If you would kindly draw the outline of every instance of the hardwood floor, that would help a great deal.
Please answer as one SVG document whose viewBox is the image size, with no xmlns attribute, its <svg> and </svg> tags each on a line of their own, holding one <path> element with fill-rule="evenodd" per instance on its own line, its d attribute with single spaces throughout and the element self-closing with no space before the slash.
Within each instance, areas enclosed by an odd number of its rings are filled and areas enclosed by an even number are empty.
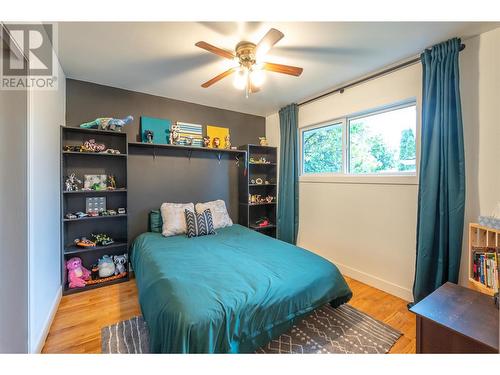
<svg viewBox="0 0 500 375">
<path fill-rule="evenodd" d="M 127 319 L 140 314 L 135 279 L 127 282 L 68 296 L 63 297 L 51 327 L 42 353 L 101 353 L 100 331 L 102 327 Z M 416 323 L 415 316 L 406 309 L 407 302 L 377 289 L 350 278 L 346 277 L 354 296 L 349 303 L 356 308 L 385 323 L 401 331 L 403 335 L 392 348 L 390 353 L 415 353 L 415 339 Z"/>
</svg>

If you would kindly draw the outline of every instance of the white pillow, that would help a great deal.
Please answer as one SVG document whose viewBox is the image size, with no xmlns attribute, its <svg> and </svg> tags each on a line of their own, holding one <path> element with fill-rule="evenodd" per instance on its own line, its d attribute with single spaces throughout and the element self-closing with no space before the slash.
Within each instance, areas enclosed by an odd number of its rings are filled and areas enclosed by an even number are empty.
<svg viewBox="0 0 500 375">
<path fill-rule="evenodd" d="M 213 219 L 214 229 L 217 229 L 225 227 L 232 226 L 233 223 L 227 211 L 225 203 L 223 200 L 218 200 L 202 203 L 197 203 L 195 207 L 197 213 L 201 213 L 207 209 L 210 209 Z"/>
<path fill-rule="evenodd" d="M 160 208 L 160 210 L 163 222 L 162 231 L 162 235 L 166 237 L 181 234 L 187 233 L 187 228 L 184 209 L 190 210 L 194 212 L 194 203 L 163 203 Z"/>
</svg>

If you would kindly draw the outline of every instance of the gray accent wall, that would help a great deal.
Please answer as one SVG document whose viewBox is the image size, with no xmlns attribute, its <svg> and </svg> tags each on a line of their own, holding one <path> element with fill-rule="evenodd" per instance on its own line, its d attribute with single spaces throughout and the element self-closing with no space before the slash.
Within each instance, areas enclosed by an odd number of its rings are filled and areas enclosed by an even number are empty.
<svg viewBox="0 0 500 375">
<path fill-rule="evenodd" d="M 193 152 L 190 159 L 187 152 L 156 149 L 133 147 L 129 148 L 128 167 L 128 186 L 129 240 L 148 229 L 148 210 L 159 208 L 162 202 L 197 202 L 224 198 L 233 221 L 237 222 L 238 214 L 238 170 L 234 156 L 224 155 L 219 162 L 215 153 Z M 212 125 L 230 128 L 231 141 L 234 146 L 251 143 L 258 143 L 258 136 L 265 136 L 265 118 L 257 116 L 126 90 L 71 79 L 67 79 L 66 84 L 66 126 L 75 126 L 99 117 L 124 117 L 130 114 L 135 117 L 133 123 L 125 128 L 130 142 L 140 141 L 140 116 L 166 118 L 171 120 L 205 125 Z M 230 92 L 229 95 L 238 95 L 238 92 Z"/>
</svg>

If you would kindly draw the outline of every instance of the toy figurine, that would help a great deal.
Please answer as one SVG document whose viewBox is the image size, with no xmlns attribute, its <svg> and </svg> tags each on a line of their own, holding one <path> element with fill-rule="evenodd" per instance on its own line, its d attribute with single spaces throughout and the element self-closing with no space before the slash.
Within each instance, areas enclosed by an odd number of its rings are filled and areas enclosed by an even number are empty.
<svg viewBox="0 0 500 375">
<path fill-rule="evenodd" d="M 230 135 L 228 133 L 225 137 L 225 148 L 227 149 L 231 149 Z"/>
<path fill-rule="evenodd" d="M 179 143 L 180 137 L 180 133 L 179 135 L 180 128 L 178 124 L 172 124 L 170 131 L 170 136 L 169 140 L 170 144 L 175 145 Z"/>
<path fill-rule="evenodd" d="M 99 277 L 98 270 L 99 272 L 98 266 L 97 264 L 93 264 L 91 268 L 91 279 L 94 280 L 98 279 Z"/>
<path fill-rule="evenodd" d="M 114 175 L 108 175 L 107 180 L 107 188 L 110 190 L 115 190 L 116 188 L 116 180 Z"/>
<path fill-rule="evenodd" d="M 219 137 L 215 137 L 213 140 L 212 144 L 213 146 L 213 148 L 219 148 L 220 144 L 220 139 Z"/>
<path fill-rule="evenodd" d="M 83 238 L 78 238 L 74 240 L 75 245 L 79 247 L 85 248 L 89 248 L 97 246 L 95 245 L 97 244 L 89 240 L 85 237 L 81 237 Z"/>
<path fill-rule="evenodd" d="M 117 119 L 113 118 L 108 122 L 108 126 L 109 130 L 116 131 L 120 132 L 124 125 L 130 124 L 133 120 L 133 116 L 129 115 L 123 119 Z"/>
<path fill-rule="evenodd" d="M 145 133 L 145 135 L 147 143 L 153 143 L 154 133 L 154 132 L 150 130 L 146 130 Z"/>
<path fill-rule="evenodd" d="M 129 115 L 123 119 L 107 118 L 98 118 L 93 121 L 81 124 L 80 127 L 82 128 L 91 129 L 110 130 L 114 131 L 115 130 L 120 132 L 124 125 L 130 124 L 133 120 L 133 116 Z"/>
<path fill-rule="evenodd" d="M 185 142 L 186 146 L 192 146 L 193 142 L 193 137 L 191 136 L 189 136 L 185 138 Z"/>
<path fill-rule="evenodd" d="M 118 208 L 117 213 L 118 211 L 118 214 L 122 215 L 126 213 L 126 209 L 124 208 Z"/>
<path fill-rule="evenodd" d="M 203 136 L 203 147 L 209 147 L 210 143 L 210 138 L 209 136 L 205 136 L 204 138 Z"/>
<path fill-rule="evenodd" d="M 100 245 L 101 246 L 106 246 L 110 245 L 114 243 L 114 240 L 110 237 L 107 235 L 103 233 L 99 233 L 101 234 L 93 234 L 91 235 L 96 244 Z"/>
<path fill-rule="evenodd" d="M 127 260 L 128 259 L 127 254 L 122 254 L 124 255 L 114 256 L 113 257 L 113 261 L 115 265 L 115 269 L 114 274 L 117 275 L 126 272 L 126 268 Z"/>
<path fill-rule="evenodd" d="M 85 287 L 86 283 L 90 278 L 90 271 L 86 269 L 86 268 L 82 266 L 82 260 L 76 257 L 69 259 L 66 263 L 66 268 L 68 271 L 68 278 L 69 288 L 78 288 Z"/>
<path fill-rule="evenodd" d="M 90 122 L 80 124 L 80 128 L 91 129 L 96 129 L 107 130 L 109 121 L 113 118 L 98 118 Z"/>
<path fill-rule="evenodd" d="M 90 139 L 86 141 L 85 141 L 81 149 L 82 152 L 101 152 L 105 150 L 106 150 L 106 146 L 104 144 L 100 143 L 96 143 L 96 139 Z"/>
<path fill-rule="evenodd" d="M 78 185 L 82 183 L 82 181 L 77 178 L 76 177 L 75 173 L 73 173 L 69 175 L 65 181 L 65 187 L 66 191 L 77 191 L 79 190 Z"/>
<path fill-rule="evenodd" d="M 266 137 L 259 137 L 259 141 L 261 146 L 268 146 L 268 142 Z"/>
<path fill-rule="evenodd" d="M 256 221 L 256 225 L 260 227 L 266 227 L 270 225 L 270 221 L 267 217 L 263 217 Z"/>
<path fill-rule="evenodd" d="M 110 154 L 114 154 L 116 155 L 121 154 L 119 150 L 115 149 L 112 149 L 108 148 L 101 152 L 101 153 Z"/>
</svg>

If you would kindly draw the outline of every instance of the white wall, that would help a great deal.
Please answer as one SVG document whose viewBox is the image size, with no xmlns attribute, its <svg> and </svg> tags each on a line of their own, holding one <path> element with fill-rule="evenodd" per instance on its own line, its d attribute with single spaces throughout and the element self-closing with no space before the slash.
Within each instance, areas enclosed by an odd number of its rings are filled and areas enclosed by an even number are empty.
<svg viewBox="0 0 500 375">
<path fill-rule="evenodd" d="M 466 41 L 467 48 L 460 55 L 462 111 L 463 115 L 466 164 L 466 202 L 464 236 L 460 277 L 460 284 L 467 285 L 468 275 L 467 271 L 468 259 L 468 223 L 477 221 L 479 215 L 490 215 L 492 211 L 500 201 L 500 169 L 498 165 L 500 161 L 500 124 L 498 118 L 498 107 L 500 100 L 500 27 Z"/>
<path fill-rule="evenodd" d="M 337 264 L 344 274 L 408 300 L 412 300 L 412 287 L 414 274 L 417 203 L 418 188 L 416 178 L 406 184 L 372 184 L 352 183 L 352 179 L 341 181 L 329 180 L 322 183 L 303 177 L 300 182 L 299 245 L 317 253 Z M 500 169 L 498 165 L 500 158 L 500 127 L 498 122 L 499 86 L 499 68 L 500 28 L 465 41 L 467 48 L 460 55 L 461 82 L 466 162 L 467 188 L 465 223 L 476 221 L 479 213 L 488 214 L 500 199 Z M 299 112 L 299 127 L 323 122 L 363 110 L 374 108 L 413 97 L 417 98 L 417 107 L 420 114 L 421 84 L 421 65 L 417 64 L 347 90 L 342 94 L 336 94 L 300 107 Z M 272 145 L 279 146 L 279 117 L 277 113 L 266 117 L 266 135 Z M 463 255 L 460 280 L 465 283 L 467 257 Z M 468 238 L 464 235 L 464 255 Z"/>
<path fill-rule="evenodd" d="M 300 182 L 299 232 L 298 245 L 313 251 L 335 263 L 344 274 L 410 300 L 414 269 L 417 185 L 416 177 L 402 184 L 363 183 L 359 178 L 356 182 L 336 182 L 332 180 L 324 181 L 302 178 Z M 299 128 L 320 123 L 365 110 L 379 107 L 413 98 L 417 99 L 417 106 L 420 107 L 421 87 L 421 65 L 414 65 L 407 68 L 347 90 L 342 94 L 336 94 L 300 107 L 299 112 Z M 266 119 L 266 134 L 271 144 L 279 146 L 279 115 L 273 114 Z"/>
<path fill-rule="evenodd" d="M 29 219 L 30 287 L 29 291 L 30 297 L 30 352 L 39 352 L 42 348 L 61 296 L 60 219 L 60 125 L 65 125 L 65 75 L 54 53 L 58 70 L 58 91 L 31 91 L 29 139 Z"/>
</svg>

